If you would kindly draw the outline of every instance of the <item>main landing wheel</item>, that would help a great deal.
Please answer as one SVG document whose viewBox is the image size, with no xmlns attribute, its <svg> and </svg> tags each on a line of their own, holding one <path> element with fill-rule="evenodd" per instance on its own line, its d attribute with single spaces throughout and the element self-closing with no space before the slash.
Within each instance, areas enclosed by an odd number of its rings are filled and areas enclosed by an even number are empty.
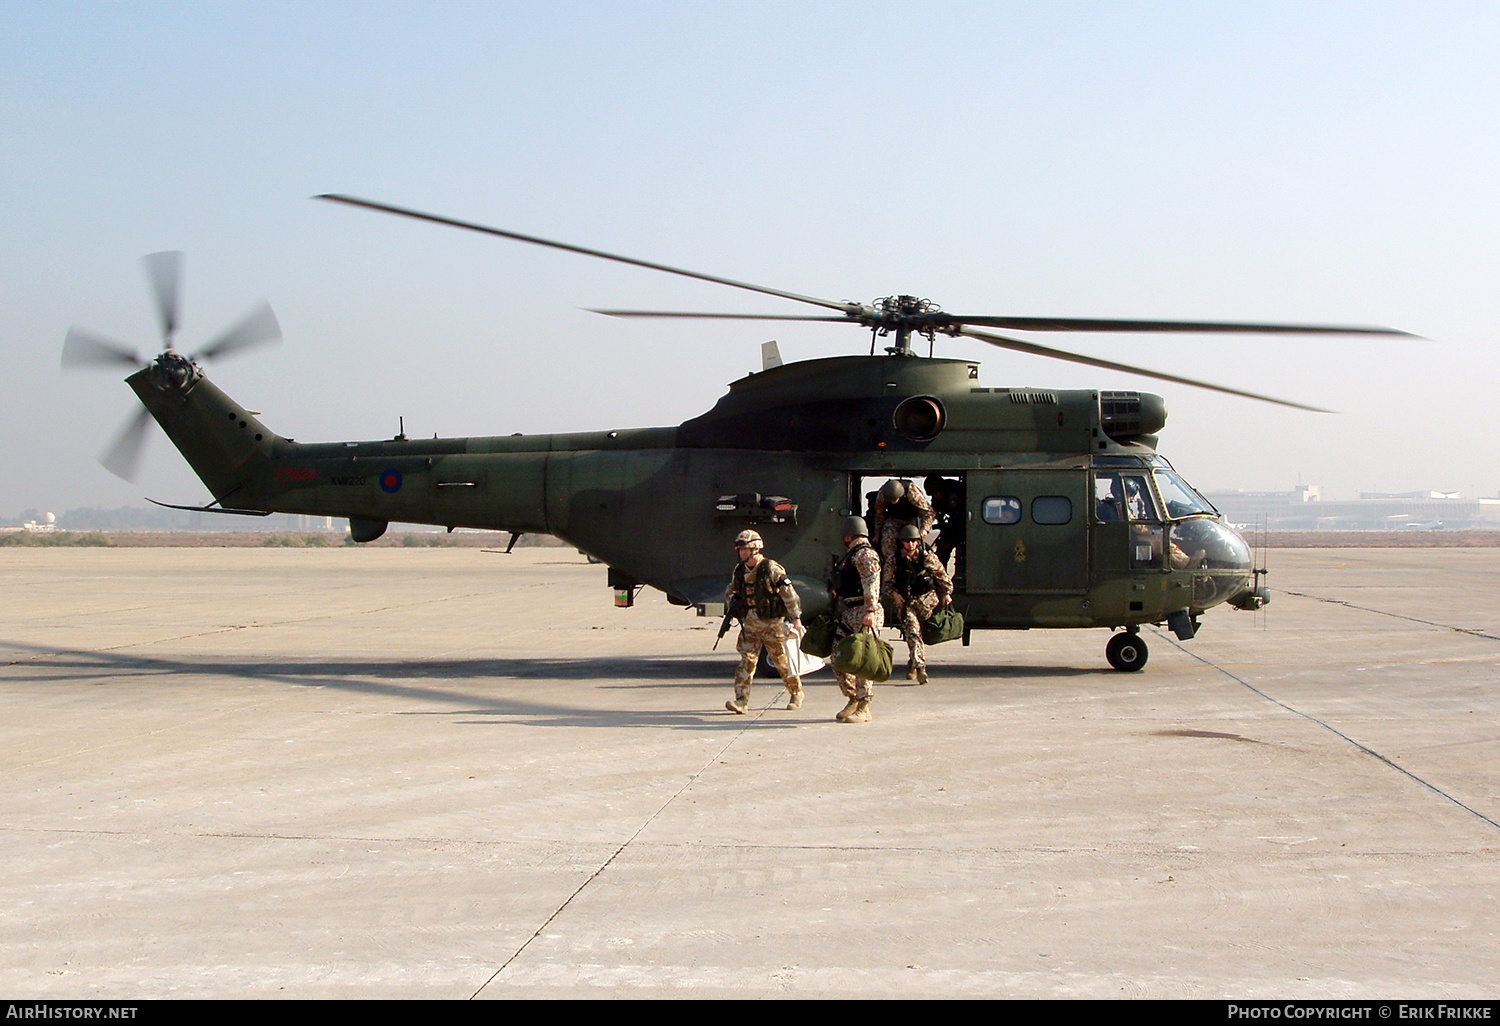
<svg viewBox="0 0 1500 1026">
<path fill-rule="evenodd" d="M 1146 665 L 1149 653 L 1146 644 L 1138 633 L 1123 632 L 1114 634 L 1106 645 L 1106 657 L 1111 666 L 1117 670 L 1125 672 L 1137 672 Z"/>
</svg>

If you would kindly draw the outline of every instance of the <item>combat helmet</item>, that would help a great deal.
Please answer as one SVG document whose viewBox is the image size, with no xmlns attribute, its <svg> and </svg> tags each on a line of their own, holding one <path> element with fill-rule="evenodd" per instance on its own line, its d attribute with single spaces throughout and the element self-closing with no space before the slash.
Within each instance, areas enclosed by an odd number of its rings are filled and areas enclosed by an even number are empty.
<svg viewBox="0 0 1500 1026">
<path fill-rule="evenodd" d="M 855 537 L 869 538 L 869 532 L 864 518 L 859 516 L 847 516 L 843 523 L 842 536 L 846 538 Z"/>
<path fill-rule="evenodd" d="M 907 489 L 901 480 L 892 478 L 884 483 L 880 490 L 880 494 L 885 500 L 888 505 L 901 501 L 906 495 Z"/>
<path fill-rule="evenodd" d="M 912 540 L 921 541 L 923 537 L 921 530 L 915 525 L 909 524 L 901 529 L 898 534 L 898 540 L 902 542 Z"/>
<path fill-rule="evenodd" d="M 747 529 L 739 533 L 734 540 L 734 544 L 735 548 L 744 547 L 749 547 L 756 551 L 760 550 L 764 547 L 762 538 L 756 531 Z"/>
</svg>

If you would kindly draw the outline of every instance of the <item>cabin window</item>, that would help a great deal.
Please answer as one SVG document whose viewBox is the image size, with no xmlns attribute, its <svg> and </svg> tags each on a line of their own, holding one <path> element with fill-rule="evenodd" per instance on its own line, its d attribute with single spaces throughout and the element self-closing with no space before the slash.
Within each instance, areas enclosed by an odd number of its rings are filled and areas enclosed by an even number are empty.
<svg viewBox="0 0 1500 1026">
<path fill-rule="evenodd" d="M 981 516 L 985 523 L 996 525 L 1005 525 L 1019 523 L 1022 513 L 1022 506 L 1020 500 L 1015 497 L 1004 496 L 985 498 L 981 508 Z"/>
<path fill-rule="evenodd" d="M 1062 525 L 1070 522 L 1072 515 L 1072 500 L 1066 496 L 1040 496 L 1032 501 L 1032 518 L 1035 523 L 1042 525 Z"/>
</svg>

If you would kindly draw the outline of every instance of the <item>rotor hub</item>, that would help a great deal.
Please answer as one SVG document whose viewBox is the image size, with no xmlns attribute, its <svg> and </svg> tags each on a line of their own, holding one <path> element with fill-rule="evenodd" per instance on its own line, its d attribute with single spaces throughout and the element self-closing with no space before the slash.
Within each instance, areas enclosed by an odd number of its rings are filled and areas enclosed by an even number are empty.
<svg viewBox="0 0 1500 1026">
<path fill-rule="evenodd" d="M 909 295 L 896 295 L 876 299 L 870 307 L 872 314 L 867 322 L 876 337 L 883 337 L 895 333 L 895 344 L 887 348 L 889 355 L 911 355 L 910 337 L 914 332 L 933 342 L 942 320 L 940 307 L 929 300 Z"/>
<path fill-rule="evenodd" d="M 168 349 L 159 354 L 149 367 L 149 381 L 159 391 L 187 391 L 202 375 L 202 371 L 194 360 L 178 353 L 174 350 Z"/>
</svg>

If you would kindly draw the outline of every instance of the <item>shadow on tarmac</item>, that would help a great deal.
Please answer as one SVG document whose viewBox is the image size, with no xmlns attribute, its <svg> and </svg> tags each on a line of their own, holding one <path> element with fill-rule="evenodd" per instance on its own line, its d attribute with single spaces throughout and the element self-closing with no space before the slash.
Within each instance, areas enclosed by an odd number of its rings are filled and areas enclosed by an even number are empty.
<svg viewBox="0 0 1500 1026">
<path fill-rule="evenodd" d="M 316 689 L 332 689 L 430 704 L 431 709 L 397 711 L 395 715 L 466 715 L 476 724 L 515 723 L 534 726 L 669 727 L 700 729 L 744 729 L 747 725 L 785 727 L 806 725 L 805 719 L 776 722 L 726 714 L 718 697 L 730 690 L 735 662 L 732 656 L 528 658 L 382 660 L 338 659 L 243 661 L 203 659 L 182 660 L 123 651 L 88 651 L 0 641 L 10 650 L 36 653 L 0 668 L 0 685 L 78 684 L 102 687 L 184 677 L 215 678 Z M 680 710 L 585 708 L 546 702 L 547 682 L 596 681 L 598 692 L 667 687 L 686 690 L 691 708 Z M 933 665 L 938 681 L 990 682 L 1048 679 L 1085 679 L 1116 673 L 1108 668 L 956 666 Z M 779 680 L 757 676 L 754 704 L 757 709 L 780 692 Z M 814 690 L 834 683 L 826 668 L 806 681 Z M 492 681 L 491 691 L 460 687 Z M 881 687 L 907 686 L 905 679 L 895 679 Z"/>
</svg>

